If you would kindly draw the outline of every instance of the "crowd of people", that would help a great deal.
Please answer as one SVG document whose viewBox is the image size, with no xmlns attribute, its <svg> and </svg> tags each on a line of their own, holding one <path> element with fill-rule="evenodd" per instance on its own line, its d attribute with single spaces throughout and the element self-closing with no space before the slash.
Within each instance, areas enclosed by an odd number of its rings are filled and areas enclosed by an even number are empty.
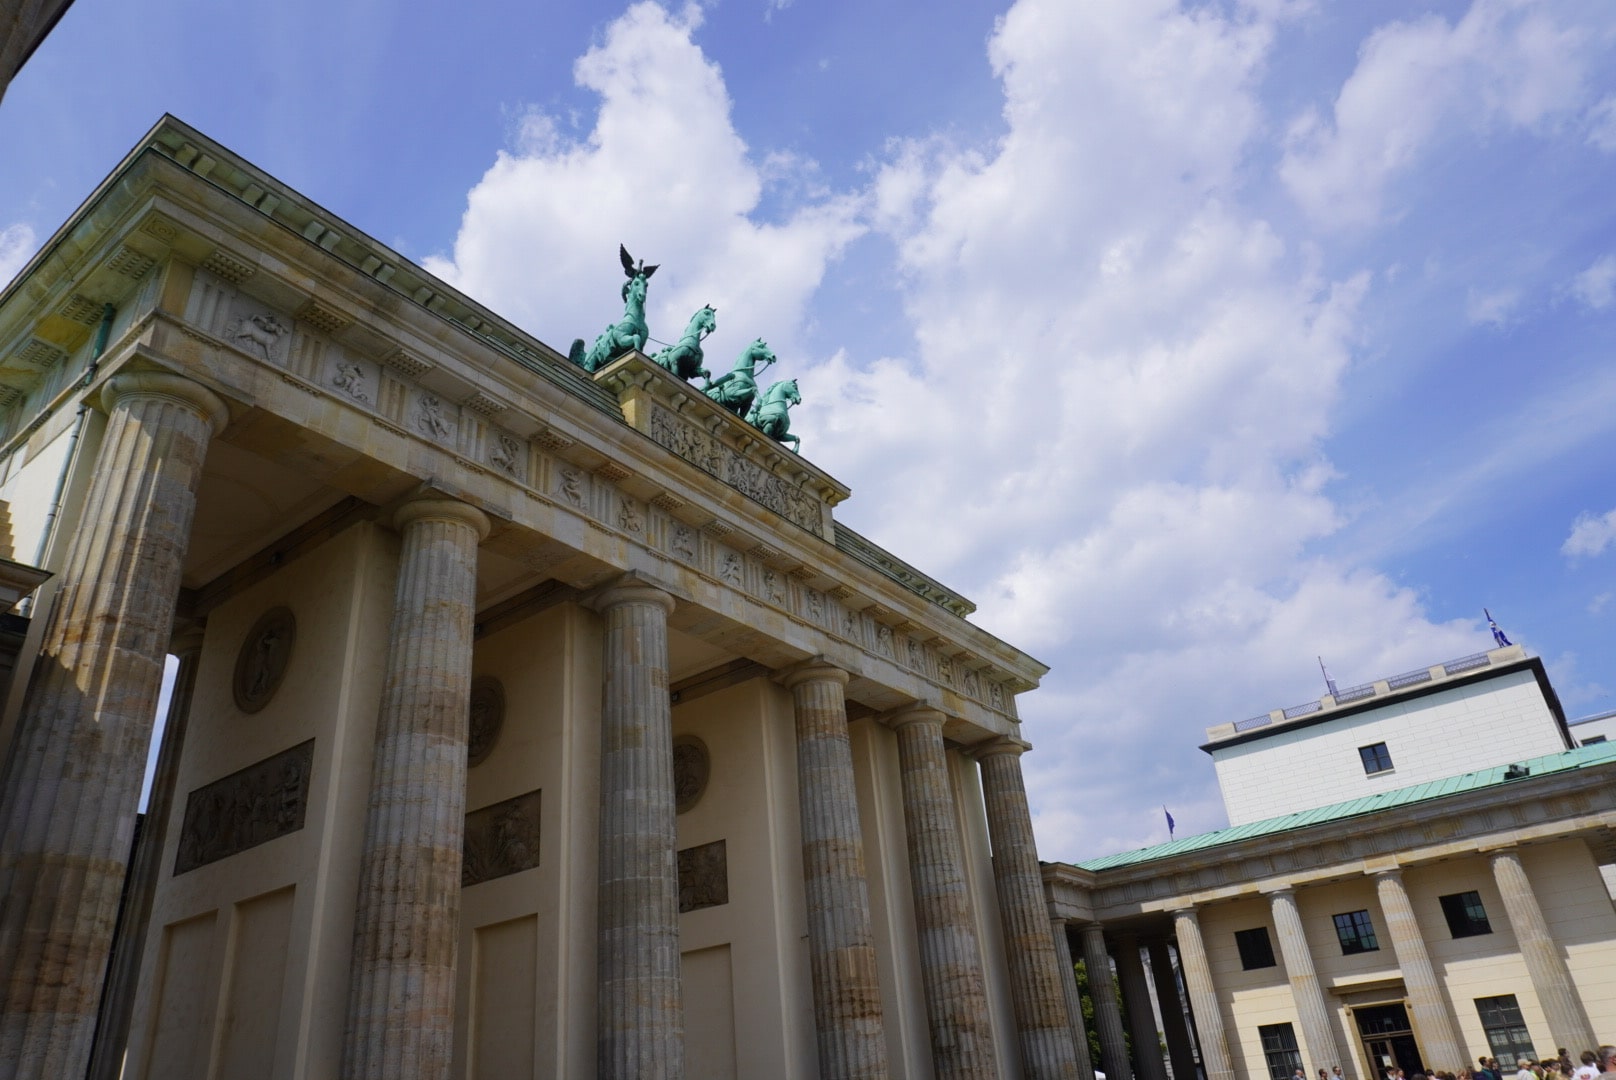
<svg viewBox="0 0 1616 1080">
<path fill-rule="evenodd" d="M 1605 1045 L 1596 1050 L 1582 1051 L 1579 1064 L 1574 1064 L 1565 1048 L 1560 1048 L 1556 1055 L 1545 1055 L 1539 1059 L 1519 1058 L 1513 1070 L 1501 1065 L 1496 1058 L 1482 1056 L 1475 1068 L 1465 1067 L 1456 1072 L 1440 1070 L 1407 1074 L 1400 1068 L 1387 1068 L 1382 1080 L 1555 1080 L 1559 1078 L 1573 1078 L 1577 1080 L 1595 1080 L 1600 1077 L 1616 1077 L 1616 1046 Z M 1329 1070 L 1318 1068 L 1318 1080 L 1342 1080 L 1343 1076 L 1340 1066 Z M 1299 1066 L 1292 1080 L 1306 1080 L 1305 1073 Z"/>
</svg>

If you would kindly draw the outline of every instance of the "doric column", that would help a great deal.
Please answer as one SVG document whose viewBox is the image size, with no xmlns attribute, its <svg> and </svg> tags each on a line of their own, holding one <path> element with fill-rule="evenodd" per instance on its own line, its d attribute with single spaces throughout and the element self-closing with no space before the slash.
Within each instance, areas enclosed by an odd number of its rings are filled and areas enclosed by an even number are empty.
<svg viewBox="0 0 1616 1080">
<path fill-rule="evenodd" d="M 1466 1060 L 1463 1046 L 1456 1037 L 1454 1025 L 1399 870 L 1394 869 L 1375 874 L 1377 894 L 1414 1014 L 1414 1019 L 1426 1058 L 1434 1062 L 1453 1062 Z"/>
<path fill-rule="evenodd" d="M 132 854 L 124 900 L 118 918 L 87 1080 L 117 1080 L 121 1077 L 137 983 L 156 886 L 161 876 L 161 861 L 201 651 L 203 632 L 199 622 L 176 633 L 168 649 L 178 660 L 148 804 Z"/>
<path fill-rule="evenodd" d="M 892 722 L 897 731 L 910 869 L 925 995 L 934 1060 L 934 1075 L 949 1080 L 990 1080 L 998 1075 L 977 937 L 974 928 L 942 732 L 944 715 L 933 709 L 918 707 L 899 714 Z"/>
<path fill-rule="evenodd" d="M 1051 927 L 1059 967 L 1062 973 L 1062 986 L 1066 999 L 1080 1080 L 1095 1080 L 1094 1071 L 1087 1033 L 1084 1023 L 1080 992 L 1076 980 L 1075 968 L 1065 919 L 1054 918 Z"/>
<path fill-rule="evenodd" d="M 1157 999 L 1161 1010 L 1165 1039 L 1174 1080 L 1195 1080 L 1196 1072 L 1194 1052 L 1184 1008 L 1167 941 L 1160 937 L 1152 937 L 1146 945 Z"/>
<path fill-rule="evenodd" d="M 1306 938 L 1293 891 L 1287 887 L 1270 894 L 1270 903 L 1284 965 L 1288 977 L 1308 1056 L 1316 1065 L 1327 1069 L 1339 1063 L 1347 1080 L 1353 1080 L 1354 1066 L 1350 1055 L 1341 1055 L 1335 1039 L 1333 1022 Z"/>
<path fill-rule="evenodd" d="M 671 595 L 628 577 L 599 595 L 592 605 L 604 617 L 604 682 L 601 730 L 597 1001 L 597 1059 L 599 1080 L 678 1080 L 683 1074 L 683 1017 L 681 1000 L 676 825 L 668 667 L 667 618 L 675 606 Z"/>
<path fill-rule="evenodd" d="M 810 957 L 820 1074 L 826 1080 L 886 1077 L 889 1073 L 858 807 L 844 696 L 848 673 L 820 662 L 792 671 L 782 681 L 793 691 L 797 742 L 798 787 Z"/>
<path fill-rule="evenodd" d="M 1109 1080 L 1132 1080 L 1133 1075 L 1126 1044 L 1124 1025 L 1103 930 L 1099 925 L 1089 925 L 1082 929 L 1083 950 L 1097 1032 L 1101 1048 L 1101 1067 Z"/>
<path fill-rule="evenodd" d="M 1127 1011 L 1128 1025 L 1137 1075 L 1142 1080 L 1167 1080 L 1166 1066 L 1161 1053 L 1155 1018 L 1137 939 L 1123 935 L 1119 940 L 1115 959 L 1118 979 Z"/>
<path fill-rule="evenodd" d="M 17 727 L 10 763 L 0 789 L 0 1030 L 0 1078 L 78 1077 L 87 1066 L 172 624 L 205 451 L 229 418 L 226 405 L 209 390 L 177 375 L 145 372 L 114 375 L 102 395 L 110 414 L 79 529 L 72 542 Z"/>
<path fill-rule="evenodd" d="M 1191 907 L 1173 911 L 1175 934 L 1182 968 L 1199 1039 L 1202 1066 L 1208 1080 L 1235 1080 L 1218 997 L 1195 910 Z"/>
<path fill-rule="evenodd" d="M 1050 928 L 1019 755 L 1031 747 L 1023 741 L 1000 737 L 973 751 L 979 761 L 992 851 L 992 862 L 1024 1073 L 1029 1080 L 1074 1080 L 1078 1069 L 1056 951 Z"/>
<path fill-rule="evenodd" d="M 447 1080 L 451 1064 L 467 759 L 467 745 L 478 544 L 490 529 L 488 519 L 478 510 L 452 499 L 423 497 L 404 503 L 394 518 L 403 538 L 375 746 L 365 836 L 361 853 L 343 1073 L 344 1080 Z"/>
<path fill-rule="evenodd" d="M 1580 1048 L 1592 1048 L 1598 1044 L 1559 946 L 1553 937 L 1516 849 L 1505 849 L 1492 854 L 1490 859 L 1495 879 L 1524 962 L 1553 1037 L 1554 1045 L 1567 1047 L 1574 1053 Z"/>
</svg>

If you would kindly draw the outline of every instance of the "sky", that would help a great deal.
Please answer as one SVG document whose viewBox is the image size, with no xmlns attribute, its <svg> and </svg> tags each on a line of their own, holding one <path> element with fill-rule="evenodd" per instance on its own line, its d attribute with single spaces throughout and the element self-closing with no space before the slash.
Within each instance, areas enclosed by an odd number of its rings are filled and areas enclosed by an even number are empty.
<svg viewBox="0 0 1616 1080">
<path fill-rule="evenodd" d="M 1571 718 L 1616 708 L 1616 364 L 1616 7 L 1602 1 L 1017 0 L 438 5 L 288 0 L 250 14 L 209 0 L 77 1 L 0 101 L 0 281 L 7 279 L 166 110 L 562 350 L 619 315 L 617 244 L 660 266 L 647 304 L 652 337 L 671 341 L 703 302 L 719 310 L 707 355 L 724 362 L 762 335 L 805 397 L 791 418 L 805 455 L 853 488 L 838 518 L 977 602 L 975 622 L 1052 666 L 1041 688 L 1019 699 L 1040 856 L 1076 861 L 1166 839 L 1165 805 L 1183 836 L 1225 825 L 1204 729 L 1320 696 L 1319 656 L 1343 688 L 1490 647 L 1483 608 L 1546 666 Z"/>
</svg>

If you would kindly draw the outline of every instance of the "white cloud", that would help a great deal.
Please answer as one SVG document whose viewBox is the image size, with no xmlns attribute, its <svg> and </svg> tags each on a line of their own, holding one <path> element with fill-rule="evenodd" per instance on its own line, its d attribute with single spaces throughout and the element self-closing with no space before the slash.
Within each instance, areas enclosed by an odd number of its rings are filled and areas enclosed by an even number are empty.
<svg viewBox="0 0 1616 1080">
<path fill-rule="evenodd" d="M 1391 23 L 1374 32 L 1360 48 L 1357 66 L 1335 99 L 1329 117 L 1305 112 L 1294 124 L 1280 174 L 1294 196 L 1315 219 L 1339 226 L 1362 226 L 1379 220 L 1388 184 L 1411 168 L 1442 135 L 1454 129 L 1483 135 L 1494 127 L 1542 131 L 1586 106 L 1588 47 L 1593 36 L 1563 20 L 1568 13 L 1509 0 L 1476 0 L 1464 16 L 1452 24 L 1434 14 Z"/>
<path fill-rule="evenodd" d="M 1616 93 L 1602 99 L 1588 110 L 1587 116 L 1588 134 L 1587 139 L 1588 143 L 1605 152 L 1616 151 Z"/>
<path fill-rule="evenodd" d="M 593 127 L 584 138 L 571 138 L 562 119 L 534 109 L 520 117 L 514 142 L 471 192 L 451 257 L 426 260 L 432 271 L 563 349 L 575 336 L 590 340 L 621 314 L 617 245 L 623 241 L 634 255 L 664 267 L 652 281 L 647 312 L 652 335 L 665 341 L 675 339 L 692 311 L 709 302 L 717 306 L 719 329 L 707 351 L 721 364 L 760 334 L 783 354 L 804 319 L 805 309 L 827 266 L 860 231 L 857 200 L 811 188 L 812 164 L 781 154 L 755 156 L 734 129 L 722 73 L 693 40 L 702 15 L 694 5 L 674 14 L 652 3 L 639 3 L 609 25 L 603 41 L 577 61 L 576 83 L 600 96 Z M 799 196 L 780 220 L 763 220 L 758 209 L 770 184 Z"/>
<path fill-rule="evenodd" d="M 36 236 L 31 226 L 23 223 L 15 223 L 0 230 L 0 289 L 9 283 L 30 259 L 37 248 Z"/>
<path fill-rule="evenodd" d="M 1499 329 L 1508 325 L 1511 316 L 1521 299 L 1520 289 L 1505 288 L 1488 292 L 1478 292 L 1472 288 L 1468 296 L 1465 315 L 1472 325 L 1487 325 Z"/>
<path fill-rule="evenodd" d="M 1598 517 L 1586 512 L 1578 516 L 1561 548 L 1562 554 L 1569 558 L 1592 557 L 1602 554 L 1616 539 L 1616 508 Z"/>
<path fill-rule="evenodd" d="M 1590 309 L 1603 310 L 1616 301 L 1616 255 L 1606 254 L 1573 278 L 1570 289 L 1573 296 Z"/>
</svg>

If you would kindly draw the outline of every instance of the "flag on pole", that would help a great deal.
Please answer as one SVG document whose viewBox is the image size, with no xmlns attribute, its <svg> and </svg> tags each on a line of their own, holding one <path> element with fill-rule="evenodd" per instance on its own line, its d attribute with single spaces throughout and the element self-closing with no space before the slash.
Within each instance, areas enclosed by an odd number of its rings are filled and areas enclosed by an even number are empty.
<svg viewBox="0 0 1616 1080">
<path fill-rule="evenodd" d="M 1338 693 L 1336 685 L 1329 675 L 1321 656 L 1317 659 L 1329 693 L 1332 698 L 1336 697 Z"/>
<path fill-rule="evenodd" d="M 1163 804 L 1163 810 L 1167 825 L 1169 829 L 1170 839 L 1174 836 L 1175 823 L 1174 818 Z"/>
<path fill-rule="evenodd" d="M 1497 647 L 1508 647 L 1512 644 L 1493 618 L 1488 610 L 1484 606 L 1484 612 Z"/>
</svg>

